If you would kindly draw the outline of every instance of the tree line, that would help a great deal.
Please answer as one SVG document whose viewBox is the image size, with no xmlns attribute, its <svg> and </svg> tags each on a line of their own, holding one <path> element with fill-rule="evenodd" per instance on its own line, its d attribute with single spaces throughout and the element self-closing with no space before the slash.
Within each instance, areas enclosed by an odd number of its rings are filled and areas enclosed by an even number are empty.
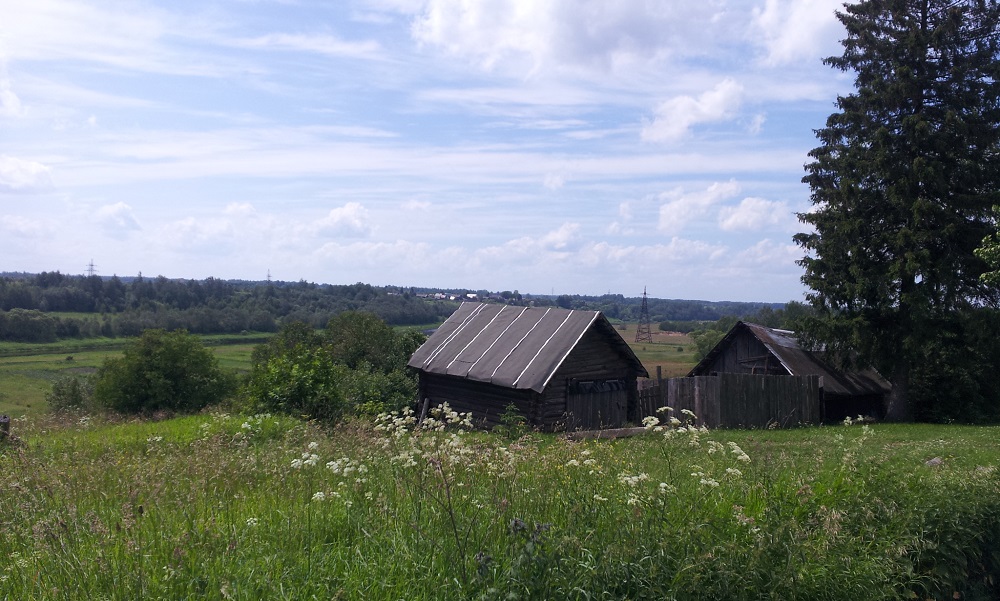
<svg viewBox="0 0 1000 601">
<path fill-rule="evenodd" d="M 137 277 L 131 278 L 65 275 L 57 271 L 34 274 L 9 274 L 0 278 L 0 340 L 23 342 L 49 342 L 65 338 L 134 337 L 149 329 L 183 329 L 195 334 L 232 334 L 244 332 L 276 332 L 285 323 L 302 322 L 321 329 L 334 316 L 347 311 L 365 311 L 376 315 L 390 325 L 418 325 L 440 323 L 456 309 L 458 301 L 426 299 L 426 288 L 376 287 L 368 284 L 334 285 L 299 282 L 252 282 L 215 279 L 193 280 Z M 640 320 L 641 298 L 618 295 L 585 296 L 577 295 L 522 295 L 516 291 L 496 293 L 483 290 L 475 292 L 476 298 L 504 303 L 602 311 L 610 319 L 634 322 Z M 647 298 L 652 321 L 714 321 L 729 315 L 745 315 L 773 305 L 744 302 L 719 302 Z M 465 297 L 463 290 L 448 296 Z"/>
<path fill-rule="evenodd" d="M 119 337 L 137 336 L 147 329 L 184 330 L 197 334 L 224 334 L 248 331 L 275 332 L 285 323 L 300 322 L 321 328 L 334 316 L 347 311 L 365 311 L 376 315 L 391 325 L 416 325 L 440 322 L 453 312 L 457 304 L 445 301 L 426 301 L 407 290 L 377 287 L 361 283 L 349 285 L 322 285 L 307 283 L 226 281 L 213 278 L 202 280 L 173 280 L 160 276 L 152 279 L 65 275 L 58 272 L 45 272 L 35 275 L 0 278 L 0 340 L 24 342 L 48 342 L 64 338 Z"/>
</svg>

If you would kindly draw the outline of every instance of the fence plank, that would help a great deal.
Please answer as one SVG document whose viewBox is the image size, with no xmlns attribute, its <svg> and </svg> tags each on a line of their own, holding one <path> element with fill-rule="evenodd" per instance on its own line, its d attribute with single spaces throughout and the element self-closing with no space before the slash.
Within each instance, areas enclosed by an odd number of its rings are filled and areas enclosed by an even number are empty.
<svg viewBox="0 0 1000 601">
<path fill-rule="evenodd" d="M 640 418 L 656 414 L 657 408 L 665 406 L 673 407 L 677 416 L 684 408 L 698 415 L 698 423 L 713 427 L 743 427 L 762 428 L 774 426 L 786 427 L 804 423 L 818 423 L 821 418 L 820 395 L 820 380 L 818 376 L 769 376 L 742 374 L 722 374 L 715 376 L 702 376 L 659 380 L 639 390 Z"/>
</svg>

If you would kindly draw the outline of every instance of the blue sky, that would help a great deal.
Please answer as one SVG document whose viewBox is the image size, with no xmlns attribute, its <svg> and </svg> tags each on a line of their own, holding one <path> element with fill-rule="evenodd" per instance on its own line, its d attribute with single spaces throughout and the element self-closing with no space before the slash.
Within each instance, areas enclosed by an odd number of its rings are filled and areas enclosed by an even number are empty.
<svg viewBox="0 0 1000 601">
<path fill-rule="evenodd" d="M 821 64 L 822 57 L 839 54 L 838 2 L 825 0 L 273 0 L 134 0 L 0 0 L 0 270 L 81 273 L 92 258 L 100 274 L 257 279 L 393 285 L 638 296 L 645 287 L 655 297 L 778 302 L 803 298 L 799 250 L 790 238 L 803 228 L 794 215 L 810 208 L 802 169 L 837 96 L 851 91 L 852 78 Z"/>
</svg>

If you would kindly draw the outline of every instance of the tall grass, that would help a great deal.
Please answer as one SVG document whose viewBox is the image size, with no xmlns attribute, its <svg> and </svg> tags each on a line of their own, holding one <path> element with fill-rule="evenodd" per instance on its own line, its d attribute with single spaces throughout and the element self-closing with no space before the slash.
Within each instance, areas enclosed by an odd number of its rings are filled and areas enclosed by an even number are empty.
<svg viewBox="0 0 1000 601">
<path fill-rule="evenodd" d="M 332 432 L 282 416 L 203 415 L 158 422 L 101 423 L 88 418 L 15 421 L 22 443 L 0 449 L 0 520 L 0 599 L 262 599 L 824 599 L 995 598 L 1000 519 L 996 429 L 865 426 L 815 428 L 789 432 L 709 432 L 679 423 L 650 424 L 646 436 L 613 441 L 577 441 L 531 434 L 517 438 L 465 431 L 462 416 L 444 410 L 416 431 L 411 415 L 382 416 L 376 426 L 355 423 Z"/>
</svg>

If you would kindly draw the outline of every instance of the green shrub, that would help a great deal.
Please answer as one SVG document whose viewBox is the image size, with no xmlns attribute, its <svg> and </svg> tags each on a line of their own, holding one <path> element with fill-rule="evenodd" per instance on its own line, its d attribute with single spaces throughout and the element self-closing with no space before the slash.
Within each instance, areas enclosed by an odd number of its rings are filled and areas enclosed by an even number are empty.
<svg viewBox="0 0 1000 601">
<path fill-rule="evenodd" d="M 56 412 L 81 411 L 87 412 L 93 409 L 93 382 L 87 378 L 67 376 L 54 381 L 51 391 L 46 393 L 45 398 L 51 411 Z"/>
<path fill-rule="evenodd" d="M 221 369 L 213 353 L 202 344 L 199 339 L 183 330 L 167 331 L 158 329 L 145 331 L 139 338 L 126 344 L 122 357 L 107 358 L 95 374 L 93 395 L 96 405 L 114 411 L 127 414 L 150 413 L 159 411 L 182 412 L 197 411 L 209 405 L 220 401 L 235 388 L 235 376 Z"/>
<path fill-rule="evenodd" d="M 255 364 L 244 385 L 243 394 L 248 410 L 281 413 L 313 419 L 336 420 L 343 414 L 346 404 L 341 388 L 341 381 L 347 376 L 348 368 L 334 363 L 331 356 L 320 348 L 316 349 L 304 344 L 299 344 L 279 354 L 271 354 L 264 363 Z"/>
<path fill-rule="evenodd" d="M 402 408 L 417 397 L 416 377 L 405 367 L 411 353 L 423 342 L 423 336 L 412 332 L 399 334 L 372 313 L 346 312 L 332 318 L 321 333 L 301 322 L 287 323 L 271 341 L 254 349 L 251 370 L 243 385 L 240 402 L 244 410 L 254 412 L 276 412 L 326 421 L 336 421 L 349 414 L 373 414 Z"/>
</svg>

